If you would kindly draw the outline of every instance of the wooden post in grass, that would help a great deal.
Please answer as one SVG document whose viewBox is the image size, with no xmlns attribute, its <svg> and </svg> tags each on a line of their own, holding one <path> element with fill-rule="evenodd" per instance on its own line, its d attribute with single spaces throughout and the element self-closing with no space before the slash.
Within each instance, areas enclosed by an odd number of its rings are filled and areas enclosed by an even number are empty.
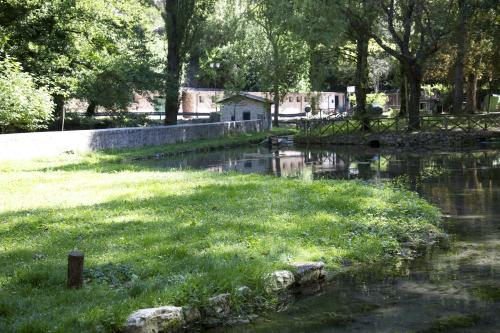
<svg viewBox="0 0 500 333">
<path fill-rule="evenodd" d="M 67 284 L 68 288 L 73 288 L 77 289 L 82 288 L 83 284 L 83 275 L 84 253 L 77 251 L 71 251 L 68 256 L 68 275 Z"/>
</svg>

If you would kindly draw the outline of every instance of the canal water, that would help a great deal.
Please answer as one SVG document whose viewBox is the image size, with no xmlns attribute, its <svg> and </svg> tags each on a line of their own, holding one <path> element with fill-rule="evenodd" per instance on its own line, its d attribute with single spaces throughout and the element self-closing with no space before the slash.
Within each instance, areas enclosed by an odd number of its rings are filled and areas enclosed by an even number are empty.
<svg viewBox="0 0 500 333">
<path fill-rule="evenodd" d="M 500 332 L 500 150 L 483 150 L 420 152 L 400 152 L 340 147 L 324 149 L 307 149 L 293 148 L 274 150 L 255 146 L 251 148 L 217 151 L 204 154 L 185 155 L 177 159 L 153 161 L 156 167 L 202 168 L 220 172 L 232 170 L 245 173 L 273 174 L 277 176 L 310 179 L 356 179 L 372 182 L 394 182 L 417 192 L 426 199 L 440 207 L 444 215 L 444 228 L 453 238 L 449 249 L 434 249 L 418 259 L 395 266 L 343 275 L 330 284 L 324 285 L 318 294 L 299 297 L 283 311 L 267 315 L 248 325 L 218 328 L 215 332 L 392 332 Z"/>
</svg>

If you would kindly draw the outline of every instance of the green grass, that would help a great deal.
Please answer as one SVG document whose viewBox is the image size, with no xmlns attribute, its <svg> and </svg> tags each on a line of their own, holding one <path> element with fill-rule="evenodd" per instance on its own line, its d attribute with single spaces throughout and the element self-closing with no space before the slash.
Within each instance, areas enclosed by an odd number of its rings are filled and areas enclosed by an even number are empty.
<svg viewBox="0 0 500 333">
<path fill-rule="evenodd" d="M 136 309 L 164 305 L 203 304 L 207 298 L 219 293 L 230 292 L 245 284 L 253 289 L 253 297 L 249 301 L 234 299 L 236 307 L 250 307 L 264 295 L 262 277 L 273 270 L 287 268 L 291 261 L 324 260 L 328 269 L 336 269 L 345 258 L 355 263 L 369 264 L 396 255 L 402 241 L 418 239 L 438 230 L 439 211 L 415 194 L 386 187 L 376 187 L 359 182 L 337 181 L 305 181 L 254 175 L 220 174 L 189 170 L 157 170 L 131 157 L 150 154 L 150 149 L 68 156 L 50 160 L 0 163 L 0 332 L 111 332 L 119 330 L 128 315 Z M 65 286 L 67 255 L 73 248 L 85 252 L 86 284 L 82 290 L 67 290 Z"/>
</svg>

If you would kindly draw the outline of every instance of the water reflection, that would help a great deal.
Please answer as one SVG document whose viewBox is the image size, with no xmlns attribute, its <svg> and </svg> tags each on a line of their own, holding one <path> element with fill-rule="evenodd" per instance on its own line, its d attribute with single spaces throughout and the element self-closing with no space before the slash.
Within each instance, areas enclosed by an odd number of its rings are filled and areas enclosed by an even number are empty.
<svg viewBox="0 0 500 333">
<path fill-rule="evenodd" d="M 419 193 L 442 209 L 444 216 L 444 228 L 456 238 L 450 250 L 434 250 L 425 256 L 398 268 L 396 275 L 382 278 L 371 272 L 342 278 L 333 285 L 326 286 L 319 295 L 302 298 L 286 311 L 270 315 L 250 325 L 231 328 L 218 328 L 216 332 L 500 332 L 500 150 L 485 150 L 449 152 L 406 153 L 364 149 L 359 151 L 343 147 L 324 150 L 292 149 L 271 151 L 264 148 L 253 148 L 187 155 L 175 160 L 160 160 L 152 162 L 158 167 L 180 167 L 203 168 L 221 172 L 232 170 L 245 173 L 256 173 L 310 179 L 360 179 L 373 182 L 394 181 Z"/>
</svg>

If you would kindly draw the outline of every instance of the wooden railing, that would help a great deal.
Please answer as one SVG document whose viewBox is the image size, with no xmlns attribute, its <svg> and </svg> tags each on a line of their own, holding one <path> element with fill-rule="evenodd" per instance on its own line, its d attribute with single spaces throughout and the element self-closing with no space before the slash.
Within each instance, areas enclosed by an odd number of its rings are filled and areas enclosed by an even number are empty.
<svg viewBox="0 0 500 333">
<path fill-rule="evenodd" d="M 318 119 L 302 120 L 298 125 L 299 129 L 306 135 L 321 136 L 329 136 L 345 134 L 362 133 L 375 133 L 379 134 L 390 133 L 406 132 L 408 128 L 408 119 L 399 117 L 391 118 L 382 117 L 370 118 L 362 120 L 350 117 L 342 119 Z M 458 131 L 469 132 L 481 130 L 485 131 L 490 130 L 500 130 L 500 113 L 489 113 L 485 114 L 461 115 L 446 115 L 420 116 L 421 131 L 429 132 L 436 131 L 443 131 L 447 132 Z"/>
</svg>

